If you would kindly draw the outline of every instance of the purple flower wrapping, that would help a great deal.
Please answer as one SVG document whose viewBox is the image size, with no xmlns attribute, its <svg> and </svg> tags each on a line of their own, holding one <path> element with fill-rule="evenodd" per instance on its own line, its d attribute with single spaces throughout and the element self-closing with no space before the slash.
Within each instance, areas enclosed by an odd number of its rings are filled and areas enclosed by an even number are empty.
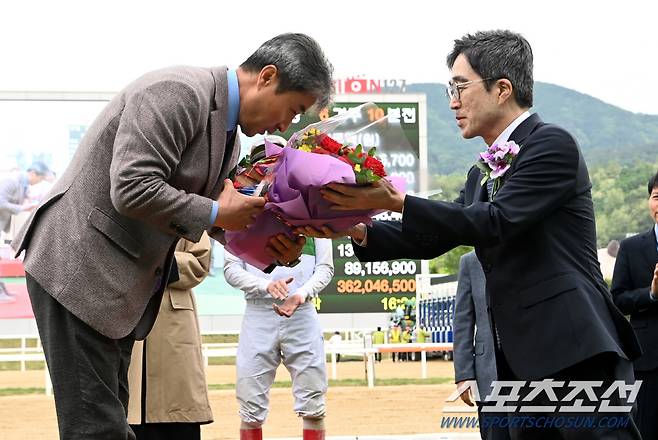
<svg viewBox="0 0 658 440">
<path fill-rule="evenodd" d="M 273 258 L 264 251 L 269 238 L 282 232 L 292 237 L 292 227 L 297 226 L 308 225 L 317 227 L 325 225 L 336 231 L 344 231 L 359 223 L 371 223 L 371 217 L 383 212 L 370 210 L 354 211 L 334 211 L 330 209 L 331 204 L 320 195 L 320 188 L 331 182 L 349 184 L 356 184 L 354 172 L 351 166 L 333 156 L 310 153 L 288 147 L 281 148 L 266 141 L 266 156 L 280 155 L 274 170 L 274 179 L 268 191 L 268 201 L 253 225 L 243 231 L 226 231 L 226 250 L 261 270 L 273 263 Z M 405 180 L 398 178 L 389 179 L 398 190 L 404 191 Z"/>
</svg>

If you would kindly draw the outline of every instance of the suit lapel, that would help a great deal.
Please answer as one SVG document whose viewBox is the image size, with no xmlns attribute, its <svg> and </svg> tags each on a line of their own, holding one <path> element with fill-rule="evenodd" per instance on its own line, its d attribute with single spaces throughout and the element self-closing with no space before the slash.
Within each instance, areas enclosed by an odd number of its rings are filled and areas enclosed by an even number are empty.
<svg viewBox="0 0 658 440">
<path fill-rule="evenodd" d="M 658 252 L 656 239 L 655 235 L 654 228 L 652 228 L 642 236 L 644 243 L 643 247 L 644 251 L 644 256 L 652 271 L 654 270 L 656 263 L 658 263 Z"/>
<path fill-rule="evenodd" d="M 226 143 L 226 120 L 228 112 L 228 92 L 227 67 L 211 68 L 211 73 L 215 81 L 215 92 L 214 99 L 215 108 L 210 114 L 210 131 L 209 136 L 210 140 L 209 153 L 209 174 L 204 189 L 204 194 L 213 194 L 218 184 L 218 180 L 222 169 L 225 156 L 228 149 Z"/>
<path fill-rule="evenodd" d="M 524 153 L 524 142 L 542 121 L 537 113 L 532 114 L 515 129 L 510 136 L 509 140 L 513 141 L 520 146 L 519 156 Z M 510 168 L 503 178 L 502 184 L 504 184 L 504 177 L 513 174 L 517 166 L 518 160 L 518 155 L 512 162 Z"/>
<path fill-rule="evenodd" d="M 527 138 L 542 121 L 537 113 L 532 114 L 517 127 L 512 133 L 509 138 L 509 140 L 512 140 L 522 147 L 524 142 Z"/>
</svg>

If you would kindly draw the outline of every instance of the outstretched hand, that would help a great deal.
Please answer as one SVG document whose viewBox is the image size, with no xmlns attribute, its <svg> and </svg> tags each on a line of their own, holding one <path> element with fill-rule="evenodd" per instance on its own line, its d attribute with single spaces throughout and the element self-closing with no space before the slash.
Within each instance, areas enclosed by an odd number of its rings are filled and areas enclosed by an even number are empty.
<svg viewBox="0 0 658 440">
<path fill-rule="evenodd" d="M 355 186 L 336 183 L 331 183 L 323 187 L 320 191 L 322 196 L 327 200 L 333 204 L 332 209 L 340 211 L 361 210 L 371 210 L 380 209 L 398 212 L 402 212 L 404 202 L 405 194 L 400 192 L 386 179 L 382 179 L 371 184 L 362 186 Z"/>
<path fill-rule="evenodd" d="M 326 226 L 321 226 L 319 229 L 311 226 L 300 226 L 295 229 L 294 233 L 316 238 L 328 238 L 332 239 L 346 237 L 352 238 L 358 242 L 362 241 L 366 233 L 366 228 L 365 224 L 359 224 L 345 231 L 339 231 L 337 232 Z"/>
</svg>

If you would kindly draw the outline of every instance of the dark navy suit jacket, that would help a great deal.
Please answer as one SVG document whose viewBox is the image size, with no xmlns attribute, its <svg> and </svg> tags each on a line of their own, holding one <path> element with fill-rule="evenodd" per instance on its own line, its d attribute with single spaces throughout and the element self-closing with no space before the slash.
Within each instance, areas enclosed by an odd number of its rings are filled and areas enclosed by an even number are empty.
<svg viewBox="0 0 658 440">
<path fill-rule="evenodd" d="M 625 358 L 634 359 L 642 353 L 631 326 L 614 304 L 601 273 L 596 251 L 596 231 L 589 176 L 585 162 L 574 138 L 562 128 L 543 122 L 535 113 L 517 127 L 510 136 L 521 148 L 493 202 L 487 202 L 486 188 L 481 185 L 482 174 L 475 166 L 471 169 L 459 198 L 454 203 L 431 201 L 411 196 L 405 198 L 403 222 L 376 222 L 368 228 L 367 247 L 353 246 L 360 260 L 387 260 L 401 258 L 433 258 L 459 245 L 473 245 L 485 272 L 488 304 L 499 335 L 503 353 L 514 374 L 521 379 L 532 380 L 546 377 L 600 353 L 612 351 Z"/>
</svg>

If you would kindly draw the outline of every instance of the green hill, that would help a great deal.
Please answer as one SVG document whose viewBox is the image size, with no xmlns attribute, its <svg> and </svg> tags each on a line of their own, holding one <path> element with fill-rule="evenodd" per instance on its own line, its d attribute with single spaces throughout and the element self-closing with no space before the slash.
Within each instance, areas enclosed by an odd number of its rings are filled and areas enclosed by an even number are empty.
<svg viewBox="0 0 658 440">
<path fill-rule="evenodd" d="M 636 114 L 622 109 L 585 94 L 552 84 L 537 82 L 535 86 L 535 104 L 532 110 L 540 114 L 544 121 L 558 124 L 571 132 L 579 142 L 589 166 L 612 162 L 624 164 L 640 161 L 654 162 L 658 156 L 658 115 Z M 423 83 L 407 85 L 407 93 L 424 93 L 427 97 L 428 121 L 428 143 L 431 172 L 443 174 L 457 172 L 466 172 L 476 159 L 478 154 L 483 148 L 483 142 L 481 138 L 466 140 L 462 138 L 454 120 L 454 114 L 449 108 L 443 84 L 435 83 Z"/>
</svg>

